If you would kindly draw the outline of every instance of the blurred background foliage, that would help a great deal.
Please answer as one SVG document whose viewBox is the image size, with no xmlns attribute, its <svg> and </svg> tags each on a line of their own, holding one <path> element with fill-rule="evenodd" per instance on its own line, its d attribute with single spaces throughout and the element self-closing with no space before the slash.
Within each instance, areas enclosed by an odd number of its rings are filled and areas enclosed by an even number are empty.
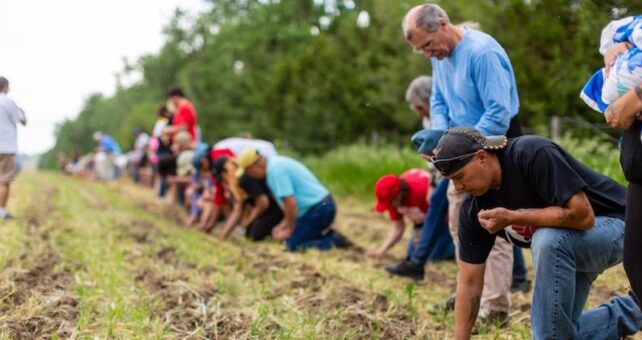
<svg viewBox="0 0 642 340">
<path fill-rule="evenodd" d="M 312 158 L 340 146 L 358 144 L 335 152 L 334 158 L 349 159 L 356 150 L 368 151 L 374 145 L 407 146 L 410 134 L 421 126 L 404 101 L 405 88 L 414 77 L 431 72 L 429 62 L 413 53 L 405 41 L 401 29 L 401 19 L 409 8 L 425 1 L 360 0 L 209 0 L 210 10 L 195 17 L 177 10 L 165 28 L 166 43 L 156 54 L 144 56 L 134 62 L 124 61 L 123 70 L 117 76 L 117 87 L 113 96 L 94 94 L 88 97 L 77 117 L 60 123 L 56 128 L 56 146 L 44 155 L 41 164 L 46 167 L 55 166 L 56 153 L 78 150 L 84 153 L 94 148 L 90 135 L 97 130 L 113 135 L 126 150 L 133 144 L 132 130 L 138 126 L 150 133 L 158 106 L 163 103 L 166 90 L 173 85 L 181 85 L 196 106 L 204 141 L 212 143 L 222 138 L 248 132 L 256 137 L 274 141 L 282 149 Z M 578 97 L 579 91 L 590 75 L 604 63 L 598 49 L 601 29 L 613 18 L 642 13 L 642 2 L 634 0 L 621 1 L 555 0 L 451 0 L 437 1 L 449 14 L 452 22 L 475 21 L 503 45 L 511 59 L 515 70 L 521 104 L 520 121 L 533 132 L 547 133 L 545 127 L 554 114 L 594 124 L 603 123 L 601 115 L 590 110 Z M 396 151 L 390 149 L 380 155 L 388 157 Z"/>
</svg>

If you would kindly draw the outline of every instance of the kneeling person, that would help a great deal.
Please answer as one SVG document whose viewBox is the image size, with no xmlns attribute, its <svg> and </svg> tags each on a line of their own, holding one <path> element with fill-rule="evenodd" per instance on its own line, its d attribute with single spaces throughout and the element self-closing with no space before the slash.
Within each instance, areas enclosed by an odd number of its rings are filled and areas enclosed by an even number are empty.
<svg viewBox="0 0 642 340">
<path fill-rule="evenodd" d="M 553 142 L 537 136 L 523 136 L 508 140 L 503 136 L 486 137 L 476 130 L 469 128 L 455 128 L 446 132 L 436 148 L 433 163 L 438 170 L 453 181 L 457 189 L 470 193 L 461 209 L 459 230 L 460 262 L 455 311 L 455 332 L 458 339 L 469 338 L 477 314 L 483 283 L 485 262 L 498 235 L 522 247 L 530 247 L 533 255 L 535 282 L 531 312 L 532 335 L 534 339 L 617 338 L 637 332 L 641 327 L 642 313 L 635 300 L 629 297 L 617 297 L 607 304 L 583 313 L 583 308 L 593 282 L 604 270 L 621 262 L 623 245 L 625 189 L 613 180 L 586 167 Z"/>
<path fill-rule="evenodd" d="M 272 237 L 277 240 L 284 240 L 289 251 L 301 250 L 309 248 L 317 248 L 321 250 L 327 250 L 333 247 L 343 247 L 348 245 L 347 240 L 331 227 L 336 214 L 335 202 L 329 192 L 319 181 L 310 170 L 301 163 L 288 157 L 278 155 L 267 158 L 262 156 L 255 150 L 245 150 L 238 158 L 244 160 L 240 167 L 239 175 L 243 173 L 258 179 L 266 179 L 267 184 L 283 211 L 284 217 L 272 231 Z"/>
<path fill-rule="evenodd" d="M 274 227 L 283 220 L 283 213 L 267 185 L 266 178 L 260 179 L 252 177 L 247 174 L 241 174 L 239 181 L 240 187 L 247 195 L 247 204 L 249 208 L 248 212 L 241 221 L 240 226 L 246 229 L 246 236 L 253 241 L 257 241 L 262 240 L 270 236 Z M 239 163 L 242 167 L 250 164 L 255 161 L 255 153 L 247 152 L 245 158 L 239 158 Z"/>
</svg>

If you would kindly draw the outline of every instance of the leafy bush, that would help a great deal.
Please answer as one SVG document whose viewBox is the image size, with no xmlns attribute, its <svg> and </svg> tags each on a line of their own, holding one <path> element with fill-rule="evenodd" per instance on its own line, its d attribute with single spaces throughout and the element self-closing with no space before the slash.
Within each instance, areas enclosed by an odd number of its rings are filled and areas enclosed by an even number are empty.
<svg viewBox="0 0 642 340">
<path fill-rule="evenodd" d="M 625 184 L 626 182 L 619 161 L 620 151 L 617 146 L 605 140 L 596 138 L 588 139 L 582 139 L 576 138 L 569 134 L 567 134 L 558 142 L 575 157 L 591 168 L 614 179 L 620 183 Z"/>
<path fill-rule="evenodd" d="M 373 189 L 377 179 L 386 174 L 400 174 L 406 170 L 413 168 L 425 168 L 426 164 L 412 149 L 388 145 L 376 148 L 363 143 L 340 147 L 320 156 L 302 158 L 304 163 L 312 170 L 334 195 L 341 196 L 348 196 L 366 200 L 373 200 Z M 580 139 L 567 134 L 558 142 L 575 157 L 591 168 L 612 178 L 623 184 L 626 184 L 619 162 L 619 149 L 611 143 L 597 138 L 589 139 Z"/>
<path fill-rule="evenodd" d="M 374 185 L 379 178 L 386 174 L 399 174 L 406 170 L 413 168 L 426 168 L 426 163 L 410 148 L 403 148 L 395 146 L 385 146 L 377 148 L 361 143 L 348 146 L 343 146 L 333 150 L 320 157 L 307 157 L 302 160 L 312 170 L 334 195 L 355 197 L 362 199 L 373 200 Z"/>
</svg>

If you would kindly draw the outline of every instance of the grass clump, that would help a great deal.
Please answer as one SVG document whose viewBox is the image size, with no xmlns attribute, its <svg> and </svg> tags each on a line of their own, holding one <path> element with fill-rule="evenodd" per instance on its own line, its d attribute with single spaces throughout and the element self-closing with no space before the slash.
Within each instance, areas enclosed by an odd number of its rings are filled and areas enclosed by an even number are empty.
<svg viewBox="0 0 642 340">
<path fill-rule="evenodd" d="M 426 168 L 426 162 L 421 159 L 415 151 L 410 148 L 402 148 L 395 146 L 383 146 L 377 148 L 361 143 L 340 147 L 329 152 L 322 156 L 304 158 L 303 162 L 312 170 L 334 195 L 343 197 L 348 196 L 367 200 L 371 200 L 373 196 L 374 185 L 381 176 L 388 174 L 399 174 L 411 168 Z"/>
</svg>

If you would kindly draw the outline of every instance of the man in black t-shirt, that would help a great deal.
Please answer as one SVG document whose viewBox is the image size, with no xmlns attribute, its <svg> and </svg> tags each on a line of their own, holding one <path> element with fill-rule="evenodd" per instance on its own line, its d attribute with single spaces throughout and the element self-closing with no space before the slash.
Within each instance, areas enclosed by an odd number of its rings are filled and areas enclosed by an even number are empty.
<svg viewBox="0 0 642 340">
<path fill-rule="evenodd" d="M 616 297 L 610 302 L 592 310 L 582 313 L 592 283 L 604 270 L 621 262 L 623 242 L 625 189 L 613 180 L 590 169 L 578 161 L 557 145 L 541 137 L 525 136 L 508 140 L 503 136 L 486 137 L 473 128 L 454 128 L 446 132 L 436 148 L 433 163 L 442 174 L 452 180 L 457 189 L 470 194 L 462 205 L 459 230 L 460 264 L 455 311 L 455 334 L 458 339 L 469 338 L 478 311 L 485 268 L 485 262 L 497 236 L 523 247 L 530 247 L 533 255 L 535 278 L 531 316 L 532 335 L 535 339 L 616 338 L 636 333 L 642 325 L 642 311 L 631 297 Z"/>
</svg>

